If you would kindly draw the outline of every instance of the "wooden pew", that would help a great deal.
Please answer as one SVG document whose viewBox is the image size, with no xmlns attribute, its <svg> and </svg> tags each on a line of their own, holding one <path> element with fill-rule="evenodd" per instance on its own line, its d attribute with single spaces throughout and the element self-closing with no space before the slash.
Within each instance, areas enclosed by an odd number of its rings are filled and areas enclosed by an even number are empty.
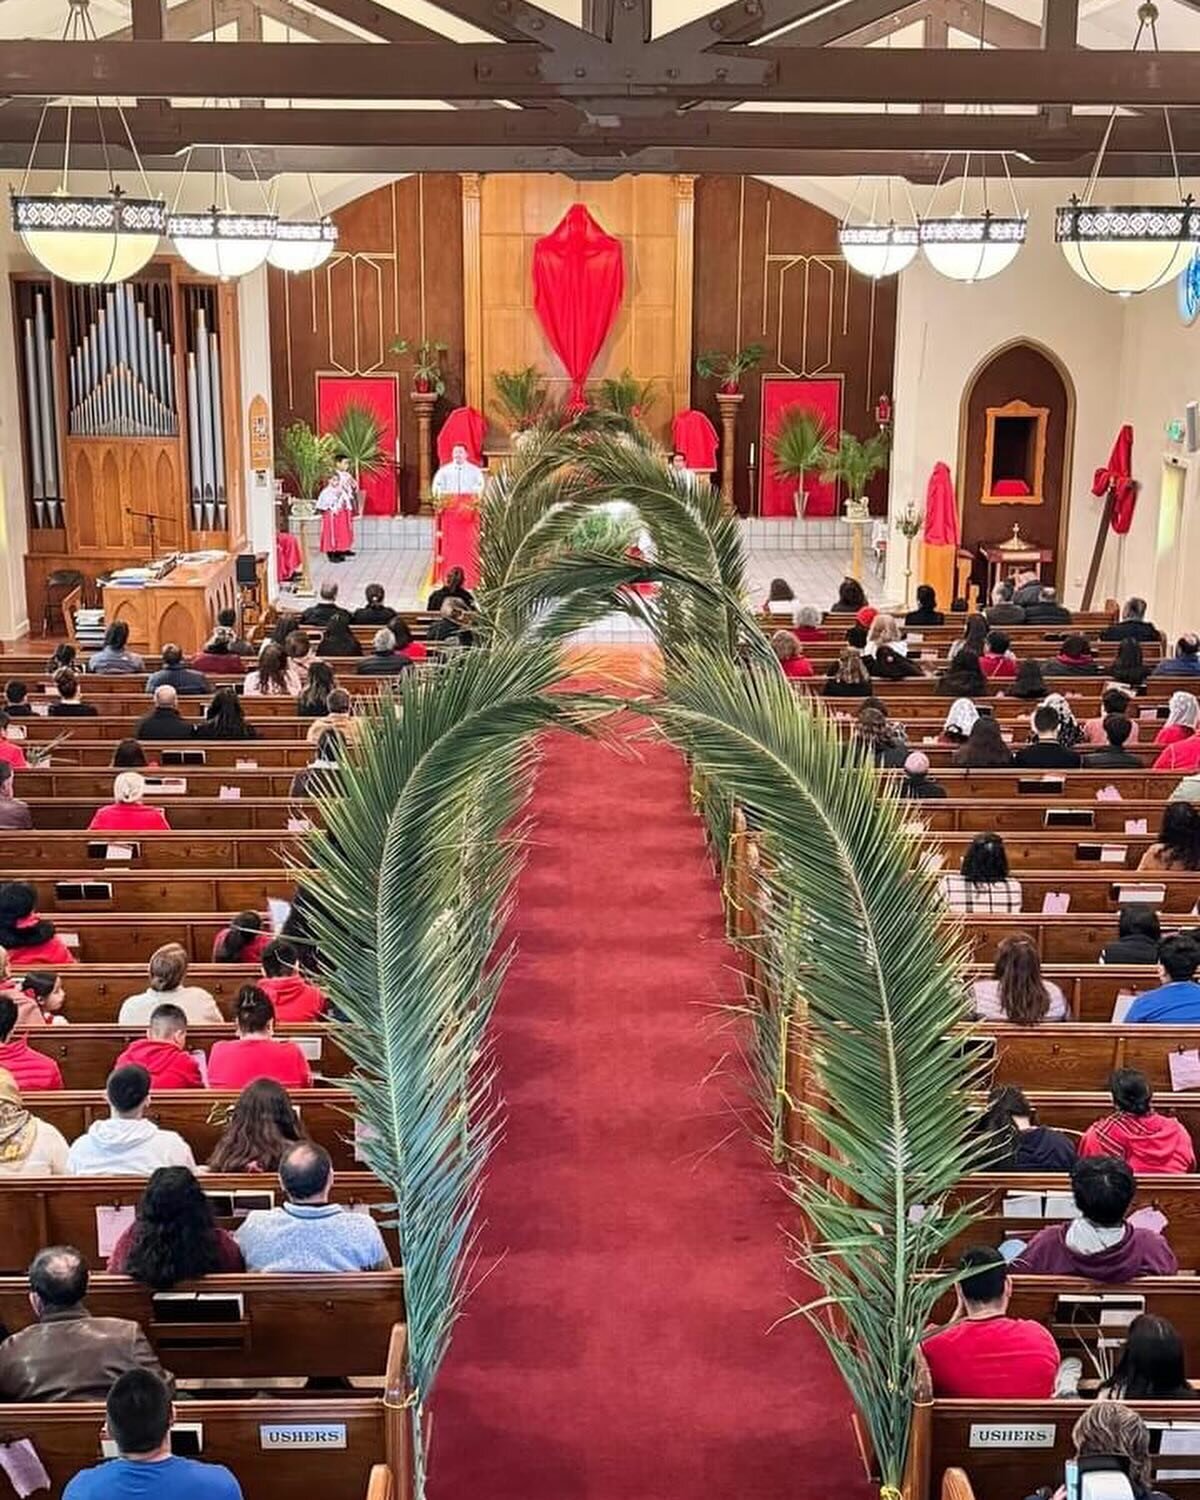
<svg viewBox="0 0 1200 1500">
<path fill-rule="evenodd" d="M 148 757 L 158 758 L 164 775 L 185 775 L 204 766 L 237 768 L 239 762 L 246 762 L 248 770 L 256 767 L 301 769 L 312 760 L 315 748 L 300 739 L 274 740 L 266 744 L 258 741 L 148 742 L 143 745 Z M 51 759 L 53 768 L 76 766 L 98 769 L 111 766 L 115 740 L 96 737 L 95 731 L 84 726 L 96 721 L 75 721 L 68 733 L 70 737 L 54 749 Z M 202 754 L 203 760 L 187 766 L 170 760 L 178 751 L 190 755 Z M 16 776 L 21 777 L 24 773 L 17 769 Z"/>
<path fill-rule="evenodd" d="M 187 796 L 146 798 L 165 808 L 173 832 L 182 833 L 199 830 L 252 831 L 287 833 L 291 824 L 304 820 L 316 823 L 320 820 L 319 810 L 313 800 L 293 801 L 287 798 L 286 791 L 295 773 L 289 770 L 283 774 L 284 788 L 277 796 L 252 800 L 244 794 L 235 799 Z M 65 832 L 86 833 L 97 807 L 110 800 L 110 792 L 79 798 L 27 799 L 34 825 L 34 839 L 41 833 Z M 111 833 L 92 837 L 98 842 L 102 838 L 112 843 L 122 843 L 122 835 Z M 125 842 L 137 836 L 126 835 Z"/>
<path fill-rule="evenodd" d="M 104 964 L 128 964 L 140 960 L 144 963 L 157 948 L 168 942 L 180 943 L 193 961 L 210 962 L 215 938 L 228 923 L 231 912 L 246 908 L 238 906 L 226 913 L 190 914 L 155 912 L 149 914 L 127 915 L 109 912 L 55 913 L 56 930 L 81 962 Z"/>
<path fill-rule="evenodd" d="M 234 767 L 210 768 L 195 766 L 144 769 L 141 774 L 148 780 L 146 800 L 169 809 L 200 798 L 218 801 L 222 786 L 238 786 L 242 799 L 287 799 L 295 772 L 288 767 L 260 765 L 255 768 Z M 84 799 L 94 812 L 97 804 L 111 799 L 115 771 L 110 765 L 102 767 L 53 766 L 17 770 L 14 780 L 16 793 L 36 806 L 43 799 Z M 148 755 L 154 760 L 158 746 L 145 746 Z M 164 783 L 183 783 L 183 790 L 175 791 Z M 226 808 L 230 814 L 238 809 Z"/>
<path fill-rule="evenodd" d="M 1114 1107 L 1110 1093 L 1106 1091 L 1074 1092 L 1059 1090 L 1025 1089 L 1026 1096 L 1037 1112 L 1039 1123 L 1079 1136 L 1096 1121 L 1113 1113 Z M 1179 1119 L 1200 1152 L 1200 1094 L 1164 1092 L 1155 1092 L 1153 1108 L 1158 1112 Z M 976 1101 L 980 1110 L 986 1107 L 986 1100 L 981 1095 Z"/>
<path fill-rule="evenodd" d="M 133 1041 L 145 1035 L 145 1026 L 70 1024 L 66 1026 L 40 1026 L 24 1033 L 33 1049 L 57 1062 L 62 1072 L 65 1086 L 75 1089 L 102 1089 L 117 1057 Z M 353 1067 L 326 1023 L 315 1022 L 278 1025 L 275 1035 L 281 1040 L 298 1039 L 310 1045 L 313 1052 L 319 1046 L 320 1058 L 310 1057 L 310 1069 L 324 1077 L 343 1077 Z M 208 1051 L 215 1042 L 232 1039 L 234 1027 L 188 1026 L 188 1049 Z"/>
<path fill-rule="evenodd" d="M 178 1311 L 148 1288 L 122 1275 L 98 1274 L 90 1278 L 87 1296 L 88 1311 L 97 1316 L 124 1318 L 140 1323 L 166 1368 L 181 1379 L 196 1380 L 302 1377 L 384 1377 L 392 1326 L 404 1319 L 403 1274 L 398 1271 L 322 1275 L 215 1274 L 173 1289 L 178 1292 L 243 1298 L 243 1315 L 235 1321 L 180 1320 Z M 0 1277 L 0 1321 L 10 1334 L 35 1322 L 28 1296 L 27 1277 Z"/>
<path fill-rule="evenodd" d="M 147 988 L 146 964 L 65 964 L 58 972 L 66 997 L 65 1015 L 72 1024 L 100 1024 L 113 1023 L 122 999 Z M 199 963 L 189 966 L 188 982 L 209 991 L 224 1014 L 232 1020 L 234 1001 L 241 986 L 255 981 L 261 975 L 258 965 L 234 965 Z M 23 966 L 14 964 L 14 970 L 19 972 Z"/>
<path fill-rule="evenodd" d="M 1128 836 L 1124 831 L 1128 820 L 1145 820 L 1150 836 L 1156 835 L 1166 803 L 1165 798 L 1112 802 L 1089 799 L 1066 801 L 1061 798 L 1017 798 L 997 801 L 981 798 L 959 797 L 943 799 L 922 799 L 913 803 L 913 814 L 936 838 L 948 833 L 998 832 L 1007 837 L 1011 833 L 1056 829 L 1068 831 L 1064 819 L 1071 818 L 1070 828 L 1078 840 L 1087 840 L 1093 834 L 1106 834 L 1105 842 L 1123 842 Z"/>
<path fill-rule="evenodd" d="M 1043 968 L 1044 976 L 1059 986 L 1070 1007 L 1072 1020 L 1095 1023 L 1108 1023 L 1111 1019 L 1118 996 L 1127 993 L 1135 995 L 1158 986 L 1159 982 L 1156 965 L 1116 966 L 1095 964 L 1082 966 L 1070 965 L 1050 965 Z M 969 979 L 991 976 L 991 966 L 982 965 L 969 968 Z"/>
<path fill-rule="evenodd" d="M 106 870 L 181 870 L 246 869 L 259 870 L 284 863 L 286 850 L 296 853 L 296 838 L 283 831 L 243 829 L 218 831 L 220 816 L 214 816 L 206 831 L 188 830 L 134 834 L 93 833 L 64 830 L 58 831 L 0 832 L 0 869 L 13 871 L 74 870 L 92 869 L 92 878 L 106 878 Z M 110 857 L 111 849 L 132 849 L 131 856 Z"/>
<path fill-rule="evenodd" d="M 948 766 L 939 770 L 937 779 L 946 787 L 949 799 L 980 798 L 989 802 L 1019 799 L 1071 806 L 1094 804 L 1098 791 L 1111 786 L 1119 791 L 1122 802 L 1143 800 L 1166 801 L 1181 779 L 1181 773 L 1172 771 L 1134 770 L 1072 770 L 1061 773 L 1024 772 L 1007 769 L 979 771 Z"/>
<path fill-rule="evenodd" d="M 200 914 L 266 910 L 269 899 L 293 900 L 296 877 L 283 869 L 223 873 L 188 870 L 139 871 L 108 866 L 101 870 L 4 871 L 5 878 L 26 878 L 37 887 L 39 907 L 45 913 L 54 914 L 56 925 L 65 926 L 76 914 L 105 913 L 178 912 Z"/>
<path fill-rule="evenodd" d="M 1020 934 L 1029 936 L 1035 943 L 1044 963 L 1061 964 L 1095 964 L 1102 949 L 1118 937 L 1118 916 L 1115 912 L 1073 913 L 1049 916 L 1031 912 L 1011 917 L 972 917 L 964 919 L 963 928 L 974 961 L 991 963 L 1003 938 Z M 1163 927 L 1174 925 L 1168 921 Z"/>
<path fill-rule="evenodd" d="M 974 1023 L 970 1032 L 995 1059 L 995 1083 L 1014 1083 L 1027 1090 L 1082 1091 L 1106 1089 L 1110 1075 L 1118 1067 L 1132 1067 L 1146 1074 L 1153 1089 L 1168 1092 L 1171 1086 L 1168 1058 L 1174 1052 L 1196 1049 L 1200 1044 L 1200 1026 L 1178 1026 L 1151 1024 L 1117 1025 L 1110 1023 L 1047 1023 L 1037 1027 L 1018 1027 L 1000 1023 Z"/>
</svg>

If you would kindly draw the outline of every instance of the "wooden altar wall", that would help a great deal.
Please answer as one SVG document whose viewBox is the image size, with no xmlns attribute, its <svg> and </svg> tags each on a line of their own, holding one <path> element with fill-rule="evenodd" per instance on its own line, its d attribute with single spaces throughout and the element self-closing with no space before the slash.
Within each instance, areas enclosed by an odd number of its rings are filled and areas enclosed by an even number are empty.
<svg viewBox="0 0 1200 1500">
<path fill-rule="evenodd" d="M 438 339 L 450 346 L 443 362 L 447 391 L 434 422 L 464 399 L 462 220 L 460 177 L 456 174 L 420 174 L 398 180 L 349 203 L 334 213 L 340 236 L 334 256 L 315 272 L 292 275 L 270 269 L 269 280 L 273 406 L 277 428 L 300 418 L 315 426 L 318 375 L 396 374 L 401 508 L 409 513 L 417 509 L 417 423 L 408 398 L 412 361 L 387 353 L 396 337 Z"/>
<path fill-rule="evenodd" d="M 881 393 L 892 393 L 897 293 L 896 278 L 877 283 L 849 271 L 837 248 L 837 220 L 815 205 L 752 177 L 703 175 L 695 182 L 695 253 L 693 347 L 697 353 L 709 349 L 732 350 L 757 341 L 768 345 L 764 364 L 741 382 L 745 399 L 739 412 L 734 501 L 742 513 L 758 513 L 757 497 L 751 497 L 748 472 L 749 444 L 755 442 L 761 479 L 761 379 L 765 375 L 843 378 L 842 426 L 863 438 L 877 430 L 873 409 Z M 707 412 L 719 428 L 715 397 L 716 382 L 693 375 L 691 404 Z M 873 513 L 886 514 L 887 475 L 879 475 L 869 488 Z"/>
</svg>

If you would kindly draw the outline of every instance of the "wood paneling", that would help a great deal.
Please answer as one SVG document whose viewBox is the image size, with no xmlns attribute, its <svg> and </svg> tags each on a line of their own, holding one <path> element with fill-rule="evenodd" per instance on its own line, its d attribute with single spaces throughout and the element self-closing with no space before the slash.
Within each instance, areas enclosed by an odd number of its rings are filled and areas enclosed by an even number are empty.
<svg viewBox="0 0 1200 1500">
<path fill-rule="evenodd" d="M 153 513 L 157 516 L 156 539 L 159 550 L 184 547 L 186 543 L 179 497 L 185 488 L 179 439 L 66 438 L 65 445 L 69 500 L 65 508 L 68 551 L 121 558 L 149 547 L 149 524 L 130 511 Z"/>
<path fill-rule="evenodd" d="M 443 413 L 464 399 L 462 212 L 458 175 L 423 174 L 393 182 L 346 205 L 335 214 L 340 236 L 335 255 L 315 272 L 291 276 L 273 269 L 269 273 L 273 405 L 278 426 L 297 419 L 316 423 L 317 374 L 370 374 L 400 371 L 400 409 L 397 414 L 401 505 L 405 511 L 417 510 L 417 422 L 406 394 L 411 362 L 388 353 L 388 345 L 398 337 L 439 339 L 450 345 L 444 364 L 447 392 Z"/>
<path fill-rule="evenodd" d="M 843 378 L 843 426 L 861 437 L 875 432 L 874 407 L 879 394 L 892 390 L 897 288 L 895 279 L 877 284 L 851 273 L 838 252 L 836 219 L 814 205 L 751 177 L 701 176 L 695 181 L 695 265 L 693 319 L 694 350 L 732 350 L 756 341 L 768 345 L 763 367 L 742 380 L 745 399 L 739 412 L 735 476 L 735 502 L 742 513 L 757 513 L 757 498 L 750 495 L 748 470 L 749 444 L 759 442 L 762 374 Z M 691 402 L 720 426 L 713 381 L 693 376 Z M 874 513 L 886 511 L 887 476 L 878 476 L 869 489 Z"/>
</svg>

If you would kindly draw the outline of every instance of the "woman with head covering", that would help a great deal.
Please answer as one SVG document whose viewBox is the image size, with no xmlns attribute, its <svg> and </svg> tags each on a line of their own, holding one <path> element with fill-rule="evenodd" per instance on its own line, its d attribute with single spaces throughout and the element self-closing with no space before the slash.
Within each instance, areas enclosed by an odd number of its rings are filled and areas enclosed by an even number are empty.
<svg viewBox="0 0 1200 1500">
<path fill-rule="evenodd" d="M 11 1073 L 0 1068 L 0 1177 L 36 1177 L 67 1174 L 68 1144 L 55 1126 L 32 1115 L 24 1106 L 20 1091 Z"/>
<path fill-rule="evenodd" d="M 89 830 L 119 832 L 170 831 L 170 825 L 162 808 L 144 805 L 146 783 L 140 772 L 126 769 L 118 774 L 113 783 L 113 802 L 97 810 L 88 826 Z"/>
<path fill-rule="evenodd" d="M 965 743 L 980 715 L 975 703 L 969 697 L 959 697 L 952 703 L 946 715 L 939 739 L 940 743 L 957 745 Z"/>
<path fill-rule="evenodd" d="M 1059 745 L 1066 749 L 1072 749 L 1086 739 L 1085 731 L 1076 718 L 1067 700 L 1061 693 L 1053 692 L 1044 697 L 1041 706 L 1053 709 L 1059 717 L 1060 725 L 1057 737 Z"/>
<path fill-rule="evenodd" d="M 1192 737 L 1200 726 L 1200 702 L 1193 693 L 1177 690 L 1170 695 L 1167 718 L 1153 742 L 1158 745 L 1167 745 Z"/>
</svg>

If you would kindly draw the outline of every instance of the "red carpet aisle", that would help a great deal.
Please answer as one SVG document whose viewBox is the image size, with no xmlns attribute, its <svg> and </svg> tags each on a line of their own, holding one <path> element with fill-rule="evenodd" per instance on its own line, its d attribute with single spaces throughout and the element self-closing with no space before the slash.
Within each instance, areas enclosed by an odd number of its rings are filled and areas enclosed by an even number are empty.
<svg viewBox="0 0 1200 1500">
<path fill-rule="evenodd" d="M 731 1115 L 727 1101 L 739 1097 L 737 1075 L 703 1084 L 732 1040 L 714 1024 L 710 1007 L 735 996 L 718 897 L 678 756 L 663 746 L 642 746 L 639 763 L 594 744 L 554 739 L 534 793 L 535 841 L 520 888 L 517 919 L 521 952 L 498 1008 L 497 1033 L 509 1124 L 485 1192 L 484 1280 L 459 1325 L 434 1401 L 431 1500 L 794 1500 L 818 1473 L 820 1494 L 850 1500 L 868 1496 L 841 1388 L 818 1338 L 798 1321 L 766 1334 L 787 1303 L 789 1275 L 779 1228 L 786 1210 L 765 1161 Z"/>
</svg>

